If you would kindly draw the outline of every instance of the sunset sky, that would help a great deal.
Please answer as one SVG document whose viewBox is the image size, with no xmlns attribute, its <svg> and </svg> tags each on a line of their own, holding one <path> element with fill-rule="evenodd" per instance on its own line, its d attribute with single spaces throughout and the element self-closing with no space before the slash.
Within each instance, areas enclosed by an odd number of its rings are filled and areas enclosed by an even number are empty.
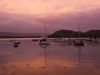
<svg viewBox="0 0 100 75">
<path fill-rule="evenodd" d="M 77 30 L 78 29 L 78 25 L 80 24 L 82 32 L 90 29 L 100 29 L 100 0 L 0 0 L 0 32 L 39 32 L 43 31 L 43 27 L 45 23 L 47 26 L 48 32 L 49 32 L 60 29 L 66 29 Z"/>
</svg>

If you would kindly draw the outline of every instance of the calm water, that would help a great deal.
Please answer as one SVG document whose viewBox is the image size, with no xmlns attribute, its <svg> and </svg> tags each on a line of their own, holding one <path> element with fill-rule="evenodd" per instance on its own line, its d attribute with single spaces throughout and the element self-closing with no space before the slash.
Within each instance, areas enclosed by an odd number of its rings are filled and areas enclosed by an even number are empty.
<svg viewBox="0 0 100 75">
<path fill-rule="evenodd" d="M 38 44 L 38 42 L 32 42 L 32 41 L 28 39 L 28 40 L 21 41 L 21 43 L 18 48 L 14 48 L 13 46 L 13 42 L 7 41 L 8 40 L 4 41 L 4 40 L 0 42 L 0 75 L 100 75 L 100 44 L 98 43 L 92 43 L 86 42 L 84 47 L 74 47 L 74 46 L 62 43 L 53 43 L 48 47 L 45 49 L 46 48 L 41 48 Z"/>
</svg>

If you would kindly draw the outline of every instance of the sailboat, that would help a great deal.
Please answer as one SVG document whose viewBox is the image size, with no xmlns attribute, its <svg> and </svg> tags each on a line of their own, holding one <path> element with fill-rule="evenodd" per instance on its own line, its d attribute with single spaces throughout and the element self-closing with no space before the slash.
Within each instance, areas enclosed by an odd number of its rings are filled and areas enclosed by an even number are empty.
<svg viewBox="0 0 100 75">
<path fill-rule="evenodd" d="M 80 23 L 79 26 L 78 37 L 75 41 L 74 39 L 74 46 L 84 46 L 84 43 L 82 39 L 80 39 Z"/>
<path fill-rule="evenodd" d="M 48 46 L 49 44 L 47 37 L 46 26 L 45 24 L 45 33 L 44 31 L 45 35 L 39 42 L 39 45 L 44 46 L 42 45 Z"/>
<path fill-rule="evenodd" d="M 14 47 L 18 47 L 20 43 L 19 41 L 14 41 Z"/>
</svg>

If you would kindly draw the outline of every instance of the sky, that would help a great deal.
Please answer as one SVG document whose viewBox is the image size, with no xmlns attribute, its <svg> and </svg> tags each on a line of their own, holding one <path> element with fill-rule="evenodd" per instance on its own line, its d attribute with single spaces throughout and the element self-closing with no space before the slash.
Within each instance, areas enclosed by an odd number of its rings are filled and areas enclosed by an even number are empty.
<svg viewBox="0 0 100 75">
<path fill-rule="evenodd" d="M 44 31 L 44 25 L 47 25 L 47 28 L 48 32 L 54 32 L 55 30 L 64 29 L 73 30 L 77 31 L 80 24 L 81 29 L 79 30 L 84 31 L 97 29 L 100 30 L 100 0 L 0 0 L 0 32 L 20 32 L 25 33 L 23 32 L 34 33 L 39 33 Z"/>
</svg>

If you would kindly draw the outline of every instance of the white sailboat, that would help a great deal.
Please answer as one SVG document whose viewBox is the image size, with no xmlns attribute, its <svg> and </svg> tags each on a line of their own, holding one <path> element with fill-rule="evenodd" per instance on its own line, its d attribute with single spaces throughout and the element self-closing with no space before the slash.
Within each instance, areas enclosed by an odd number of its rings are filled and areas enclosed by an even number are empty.
<svg viewBox="0 0 100 75">
<path fill-rule="evenodd" d="M 39 41 L 39 45 L 44 46 L 45 46 L 45 47 L 49 45 L 49 43 L 47 37 L 46 25 L 45 24 L 45 29 L 44 33 L 45 33 L 44 37 Z"/>
</svg>

